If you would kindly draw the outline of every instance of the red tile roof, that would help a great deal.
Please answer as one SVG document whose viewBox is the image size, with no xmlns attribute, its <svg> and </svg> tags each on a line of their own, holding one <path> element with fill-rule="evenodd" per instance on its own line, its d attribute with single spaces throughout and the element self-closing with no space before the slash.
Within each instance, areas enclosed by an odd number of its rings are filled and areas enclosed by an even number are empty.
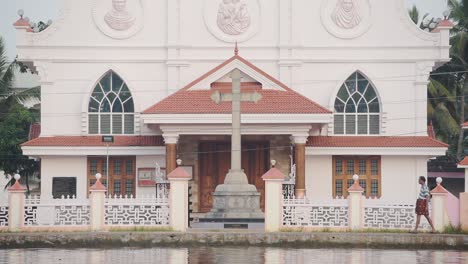
<svg viewBox="0 0 468 264">
<path fill-rule="evenodd" d="M 454 25 L 450 20 L 446 19 L 442 20 L 438 25 L 438 27 L 453 27 Z"/>
<path fill-rule="evenodd" d="M 28 139 L 31 140 L 35 139 L 39 137 L 41 132 L 41 127 L 40 123 L 34 123 L 30 125 L 30 128 L 29 135 Z"/>
<path fill-rule="evenodd" d="M 29 22 L 28 22 L 23 18 L 21 18 L 17 20 L 13 25 L 13 26 L 18 27 L 29 27 Z"/>
<path fill-rule="evenodd" d="M 318 147 L 333 148 L 337 147 L 346 148 L 372 147 L 383 148 L 402 148 L 406 147 L 419 148 L 423 148 L 427 147 L 431 148 L 435 147 L 446 148 L 448 145 L 427 136 L 401 137 L 377 136 L 314 136 L 308 138 L 307 146 L 314 147 Z"/>
<path fill-rule="evenodd" d="M 468 156 L 467 156 L 461 161 L 460 162 L 458 165 L 463 166 L 468 166 Z"/>
<path fill-rule="evenodd" d="M 106 144 L 102 142 L 102 136 L 56 136 L 54 137 L 40 137 L 27 142 L 22 144 L 22 146 L 27 147 L 42 146 L 46 147 L 50 146 L 65 147 L 93 147 L 106 146 Z M 164 142 L 162 136 L 114 136 L 114 143 L 111 143 L 110 146 L 139 146 L 143 147 L 154 146 L 164 146 Z"/>
<path fill-rule="evenodd" d="M 280 171 L 276 168 L 273 167 L 262 176 L 262 179 L 265 180 L 285 180 L 286 178 L 286 176 Z"/>
<path fill-rule="evenodd" d="M 241 102 L 242 113 L 256 113 L 273 114 L 286 113 L 309 114 L 315 113 L 320 114 L 332 113 L 330 111 L 288 87 L 241 57 L 236 55 L 213 69 L 177 92 L 152 106 L 142 113 L 146 114 L 224 114 L 231 113 L 231 103 L 225 102 L 218 104 L 212 101 L 211 96 L 214 90 L 227 90 L 230 83 L 213 83 L 211 89 L 203 90 L 191 90 L 189 89 L 198 83 L 234 60 L 238 60 L 245 64 L 282 88 L 283 90 L 264 89 L 267 87 L 262 88 L 261 84 L 249 82 L 243 83 L 241 89 L 244 91 L 250 91 L 254 90 L 263 95 L 262 98 L 258 103 Z"/>
</svg>

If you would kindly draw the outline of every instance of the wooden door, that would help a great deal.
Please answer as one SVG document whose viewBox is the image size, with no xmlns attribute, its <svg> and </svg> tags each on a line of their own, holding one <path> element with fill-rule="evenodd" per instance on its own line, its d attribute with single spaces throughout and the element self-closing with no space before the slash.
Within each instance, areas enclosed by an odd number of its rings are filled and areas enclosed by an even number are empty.
<svg viewBox="0 0 468 264">
<path fill-rule="evenodd" d="M 230 142 L 201 142 L 199 146 L 199 195 L 200 212 L 208 212 L 211 210 L 213 201 L 212 195 L 215 190 L 216 186 L 223 183 L 226 175 L 230 168 L 231 159 L 230 150 Z M 261 177 L 269 168 L 269 151 L 267 142 L 249 142 L 243 143 L 242 150 L 242 167 L 249 180 L 249 183 L 255 185 L 261 194 L 261 205 L 264 209 L 264 183 Z"/>
</svg>

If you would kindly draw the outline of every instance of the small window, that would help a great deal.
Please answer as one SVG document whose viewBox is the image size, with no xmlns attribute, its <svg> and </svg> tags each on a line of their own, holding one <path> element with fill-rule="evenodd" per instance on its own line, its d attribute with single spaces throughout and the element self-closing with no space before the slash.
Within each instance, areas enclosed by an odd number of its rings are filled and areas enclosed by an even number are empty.
<svg viewBox="0 0 468 264">
<path fill-rule="evenodd" d="M 359 182 L 360 186 L 364 189 L 363 195 L 367 197 L 380 197 L 381 193 L 380 184 L 381 180 L 380 167 L 380 157 L 365 157 L 343 156 L 333 156 L 333 197 L 340 196 L 348 197 L 348 188 L 354 184 L 353 175 L 357 174 L 360 177 Z M 340 171 L 346 171 L 346 174 L 340 173 Z M 343 186 L 345 182 L 346 186 Z"/>
<path fill-rule="evenodd" d="M 59 199 L 63 196 L 64 197 L 71 197 L 76 196 L 77 185 L 77 181 L 76 177 L 53 177 L 52 182 L 52 194 L 54 199 Z"/>
</svg>

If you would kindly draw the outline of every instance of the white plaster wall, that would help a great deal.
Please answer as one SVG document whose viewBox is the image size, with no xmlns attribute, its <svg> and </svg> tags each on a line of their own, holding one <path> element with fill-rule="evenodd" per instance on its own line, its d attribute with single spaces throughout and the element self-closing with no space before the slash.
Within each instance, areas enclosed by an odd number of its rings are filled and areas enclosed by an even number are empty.
<svg viewBox="0 0 468 264">
<path fill-rule="evenodd" d="M 64 13 L 49 29 L 37 34 L 18 33 L 18 51 L 20 59 L 34 62 L 40 74 L 42 85 L 42 136 L 86 134 L 86 109 L 90 94 L 96 82 L 106 71 L 113 69 L 126 81 L 134 97 L 137 112 L 143 110 L 197 78 L 233 55 L 233 43 L 220 40 L 209 31 L 205 23 L 202 0 L 140 0 L 144 8 L 144 25 L 141 31 L 130 38 L 121 40 L 110 38 L 100 31 L 92 18 L 94 0 L 64 0 Z M 374 83 L 382 99 L 385 115 L 383 135 L 426 135 L 426 95 L 423 88 L 434 63 L 448 59 L 448 47 L 441 34 L 420 31 L 408 18 L 404 0 L 387 1 L 371 0 L 371 26 L 367 32 L 353 39 L 338 38 L 327 31 L 321 21 L 321 1 L 299 0 L 259 0 L 261 13 L 259 30 L 252 38 L 240 43 L 240 55 L 249 60 L 271 75 L 322 105 L 332 109 L 332 103 L 340 85 L 352 72 L 359 69 Z M 158 133 L 137 125 L 136 134 Z M 213 1 L 205 1 L 209 4 L 218 4 Z"/>
<path fill-rule="evenodd" d="M 393 202 L 399 202 L 407 204 L 414 203 L 419 191 L 419 186 L 417 180 L 419 176 L 423 176 L 427 177 L 427 161 L 426 157 L 392 156 L 381 156 L 382 182 L 382 200 Z M 314 201 L 326 201 L 332 199 L 333 184 L 332 179 L 332 174 L 333 170 L 332 163 L 332 156 L 306 156 L 306 186 L 308 198 Z"/>
<path fill-rule="evenodd" d="M 137 174 L 139 168 L 155 168 L 156 162 L 162 167 L 165 167 L 165 156 L 137 156 L 136 159 L 136 164 Z M 151 196 L 156 194 L 156 191 L 155 186 L 149 187 L 144 186 L 142 187 L 138 186 L 138 177 L 136 183 L 137 184 L 136 189 L 136 195 L 137 197 L 142 196 L 146 196 L 150 195 Z"/>
<path fill-rule="evenodd" d="M 8 204 L 8 191 L 3 188 L 9 183 L 10 179 L 6 177 L 3 171 L 0 171 L 0 204 Z"/>
<path fill-rule="evenodd" d="M 87 198 L 87 157 L 43 157 L 41 160 L 41 198 L 48 199 L 52 199 L 52 181 L 53 177 L 76 177 L 77 181 L 77 198 Z"/>
<path fill-rule="evenodd" d="M 333 170 L 332 161 L 332 156 L 306 156 L 306 193 L 307 197 L 313 201 L 327 201 L 333 198 L 332 195 L 332 174 Z"/>
</svg>

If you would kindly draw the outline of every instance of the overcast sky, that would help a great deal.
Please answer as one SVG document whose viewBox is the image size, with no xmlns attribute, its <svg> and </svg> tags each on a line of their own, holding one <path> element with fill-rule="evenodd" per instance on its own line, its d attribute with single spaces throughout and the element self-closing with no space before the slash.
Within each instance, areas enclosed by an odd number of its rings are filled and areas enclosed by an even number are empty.
<svg viewBox="0 0 468 264">
<path fill-rule="evenodd" d="M 46 22 L 50 19 L 54 19 L 58 17 L 62 0 L 0 0 L 3 2 L 0 11 L 0 34 L 6 43 L 7 55 L 12 59 L 16 54 L 15 44 L 16 44 L 14 27 L 11 25 L 18 19 L 17 10 L 19 9 L 23 9 L 25 13 L 32 21 L 42 21 Z M 435 17 L 441 17 L 444 10 L 446 10 L 446 4 L 447 0 L 408 0 L 408 7 L 416 4 L 423 14 L 428 13 Z M 379 1 L 394 1 L 392 0 L 376 0 Z"/>
</svg>

